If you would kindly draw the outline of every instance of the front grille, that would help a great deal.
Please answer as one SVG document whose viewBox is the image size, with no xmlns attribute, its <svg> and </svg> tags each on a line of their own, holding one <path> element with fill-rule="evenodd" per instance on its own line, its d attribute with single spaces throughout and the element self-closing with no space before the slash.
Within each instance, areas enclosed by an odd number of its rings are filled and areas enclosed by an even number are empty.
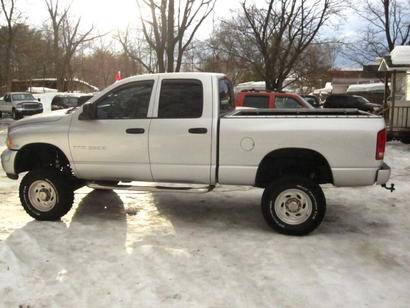
<svg viewBox="0 0 410 308">
<path fill-rule="evenodd" d="M 37 103 L 23 103 L 23 108 L 26 109 L 37 109 L 39 108 L 39 104 Z"/>
</svg>

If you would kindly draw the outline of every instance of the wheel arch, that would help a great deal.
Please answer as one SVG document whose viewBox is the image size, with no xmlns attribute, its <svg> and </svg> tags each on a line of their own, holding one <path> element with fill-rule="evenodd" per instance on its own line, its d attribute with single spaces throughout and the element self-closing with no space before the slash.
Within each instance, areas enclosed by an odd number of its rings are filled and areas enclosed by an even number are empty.
<svg viewBox="0 0 410 308">
<path fill-rule="evenodd" d="M 270 152 L 264 156 L 258 167 L 255 180 L 255 186 L 263 188 L 267 186 L 269 183 L 278 178 L 286 175 L 298 175 L 310 178 L 318 184 L 333 183 L 333 174 L 327 159 L 320 153 L 314 150 L 306 148 L 281 148 Z"/>
<path fill-rule="evenodd" d="M 16 174 L 23 172 L 32 170 L 37 168 L 48 167 L 52 167 L 66 171 L 71 171 L 70 163 L 66 154 L 58 147 L 52 144 L 46 143 L 31 143 L 23 146 L 18 152 L 14 163 L 14 167 Z"/>
</svg>

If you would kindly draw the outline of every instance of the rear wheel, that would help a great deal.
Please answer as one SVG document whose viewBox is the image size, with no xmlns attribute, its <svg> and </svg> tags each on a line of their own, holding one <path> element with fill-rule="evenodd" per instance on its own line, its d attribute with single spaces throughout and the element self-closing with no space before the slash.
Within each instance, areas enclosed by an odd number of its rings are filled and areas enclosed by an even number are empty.
<svg viewBox="0 0 410 308">
<path fill-rule="evenodd" d="M 32 217 L 38 220 L 47 220 L 51 221 L 60 219 L 63 216 L 71 209 L 73 203 L 74 197 L 72 182 L 70 177 L 56 170 L 50 168 L 46 169 L 34 170 L 27 173 L 20 184 L 20 199 L 23 206 L 27 213 Z"/>
<path fill-rule="evenodd" d="M 311 232 L 317 228 L 323 220 L 326 210 L 326 201 L 323 192 L 318 184 L 306 178 L 295 176 L 283 178 L 272 183 L 264 190 L 262 200 L 262 212 L 266 221 L 271 228 L 280 233 L 290 235 L 305 235 Z"/>
<path fill-rule="evenodd" d="M 410 136 L 404 136 L 400 138 L 401 142 L 405 144 L 410 144 Z"/>
</svg>

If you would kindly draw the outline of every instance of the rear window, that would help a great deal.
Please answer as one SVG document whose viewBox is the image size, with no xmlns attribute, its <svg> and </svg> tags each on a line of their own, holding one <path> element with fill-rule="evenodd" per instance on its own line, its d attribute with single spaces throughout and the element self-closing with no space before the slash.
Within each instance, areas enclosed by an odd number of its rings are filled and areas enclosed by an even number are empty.
<svg viewBox="0 0 410 308">
<path fill-rule="evenodd" d="M 234 102 L 234 97 L 233 88 L 231 82 L 226 78 L 224 78 L 219 80 L 218 84 L 219 90 L 219 94 L 220 114 L 222 114 L 227 113 L 235 109 Z"/>
<path fill-rule="evenodd" d="M 202 84 L 199 80 L 183 79 L 173 79 L 171 80 L 163 80 L 162 83 L 159 102 L 158 117 L 161 118 L 198 118 L 202 116 L 203 106 L 203 88 Z"/>
<path fill-rule="evenodd" d="M 290 97 L 277 96 L 275 100 L 275 108 L 278 109 L 293 109 L 302 108 L 302 107 L 299 103 L 299 102 L 294 99 Z"/>
<path fill-rule="evenodd" d="M 250 95 L 245 95 L 244 99 L 244 103 L 243 105 L 244 107 L 263 108 L 269 108 L 269 96 L 264 95 L 266 96 L 258 95 L 260 96 Z"/>
</svg>

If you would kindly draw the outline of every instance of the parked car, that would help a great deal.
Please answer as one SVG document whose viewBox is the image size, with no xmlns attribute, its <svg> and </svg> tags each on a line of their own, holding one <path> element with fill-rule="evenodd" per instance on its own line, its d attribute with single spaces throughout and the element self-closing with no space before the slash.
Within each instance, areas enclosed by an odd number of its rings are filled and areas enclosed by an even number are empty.
<svg viewBox="0 0 410 308">
<path fill-rule="evenodd" d="M 382 110 L 382 105 L 374 104 L 370 102 L 365 98 L 361 96 L 354 95 L 340 94 L 334 94 L 327 97 L 323 107 L 326 108 L 355 108 L 364 111 L 372 113 L 376 113 Z"/>
<path fill-rule="evenodd" d="M 326 209 L 325 197 L 320 185 L 329 183 L 338 187 L 386 184 L 390 176 L 390 169 L 383 161 L 386 139 L 385 123 L 383 118 L 356 110 L 296 109 L 257 109 L 235 110 L 232 85 L 222 73 L 165 73 L 127 78 L 112 85 L 95 96 L 86 104 L 70 111 L 63 110 L 15 122 L 8 129 L 7 148 L 1 155 L 2 166 L 9 178 L 17 180 L 21 173 L 26 173 L 20 184 L 20 199 L 26 212 L 37 220 L 56 220 L 65 215 L 72 207 L 75 190 L 84 185 L 97 189 L 114 189 L 179 192 L 211 191 L 217 184 L 252 186 L 264 189 L 261 204 L 263 216 L 271 228 L 285 234 L 302 235 L 313 231 L 323 219 Z M 134 181 L 199 184 L 203 186 L 184 185 L 126 185 L 118 182 Z"/>
<path fill-rule="evenodd" d="M 321 107 L 321 103 L 319 98 L 318 97 L 314 95 L 310 95 L 302 94 L 303 95 L 299 95 L 312 106 L 316 108 L 320 108 Z"/>
<path fill-rule="evenodd" d="M 44 112 L 43 111 L 43 106 L 31 93 L 21 92 L 13 92 L 9 93 L 6 93 L 4 97 L 0 101 L 0 116 L 1 118 L 3 113 L 7 113 L 12 115 L 13 119 L 17 120 L 27 115 L 32 115 Z"/>
<path fill-rule="evenodd" d="M 296 94 L 277 92 L 266 91 L 250 90 L 245 90 L 240 92 L 236 95 L 235 102 L 236 107 L 266 108 L 285 109 L 291 109 L 306 108 L 310 109 L 314 108 L 311 105 L 298 95 Z"/>
<path fill-rule="evenodd" d="M 76 96 L 70 95 L 56 95 L 53 99 L 51 103 L 51 110 L 57 110 L 64 109 L 81 106 L 83 104 L 87 101 L 93 96 L 91 95 Z"/>
</svg>

